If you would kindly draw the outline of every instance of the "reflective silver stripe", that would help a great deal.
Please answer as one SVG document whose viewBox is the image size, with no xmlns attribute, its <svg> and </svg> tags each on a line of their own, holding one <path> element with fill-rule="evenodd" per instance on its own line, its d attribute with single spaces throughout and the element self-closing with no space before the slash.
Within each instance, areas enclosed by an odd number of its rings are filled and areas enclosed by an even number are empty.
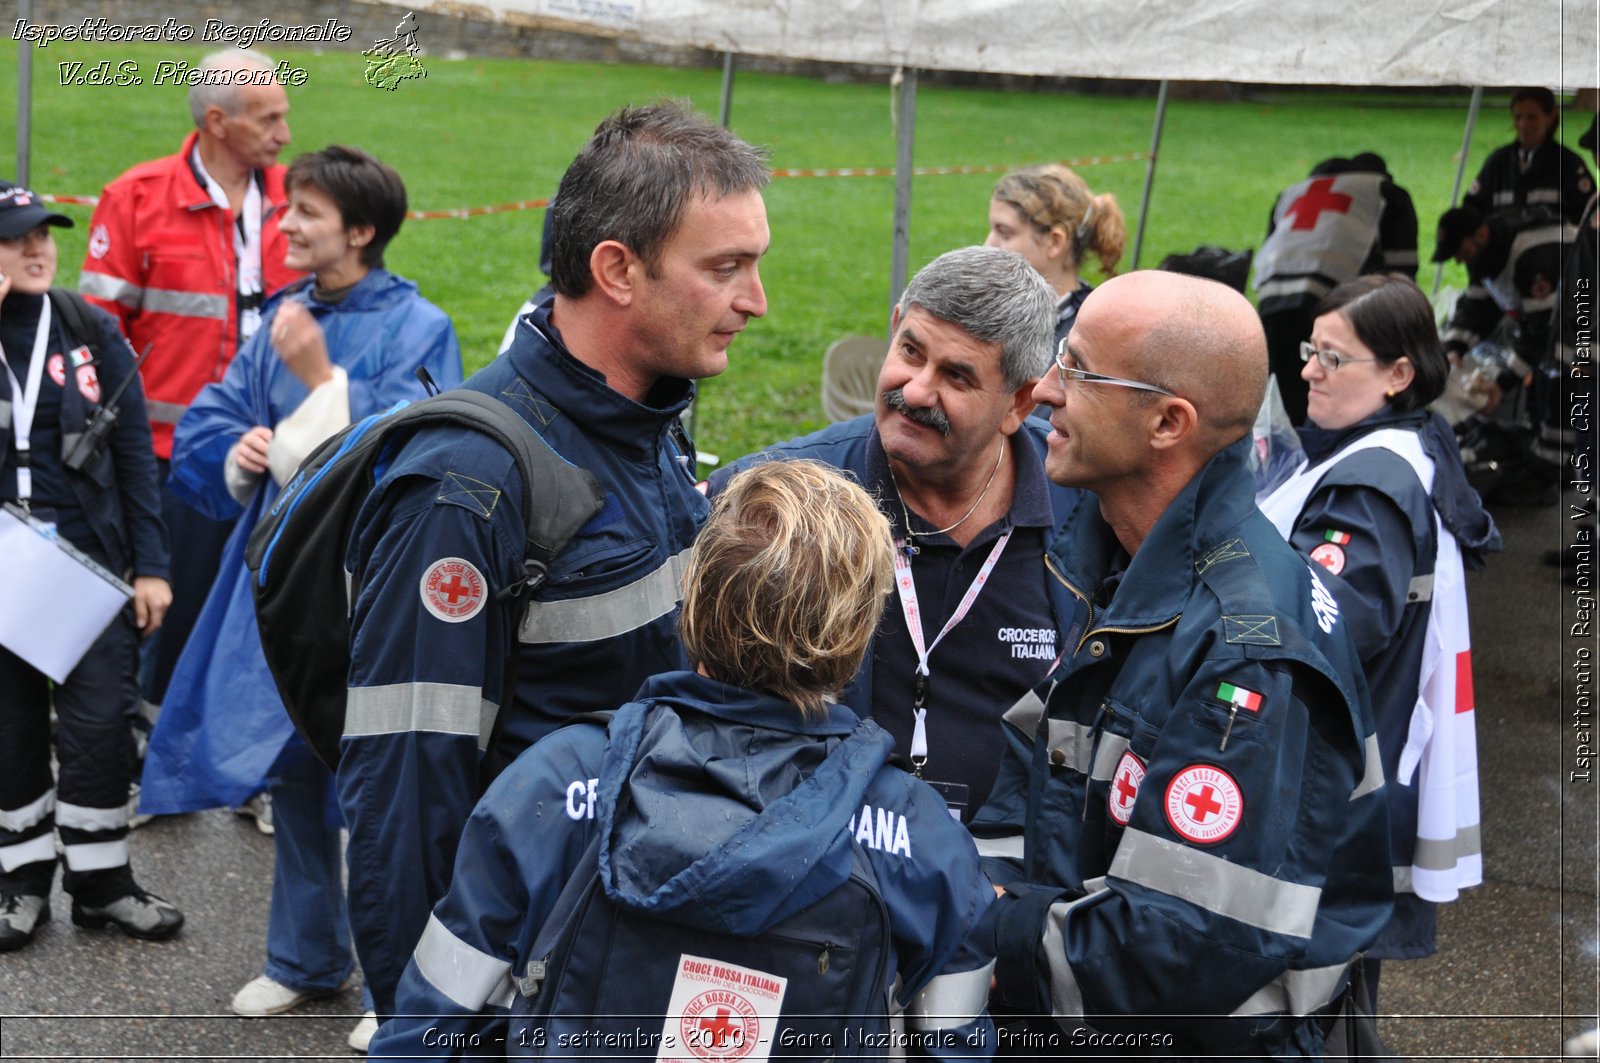
<svg viewBox="0 0 1600 1063">
<path fill-rule="evenodd" d="M 938 1030 L 966 1025 L 976 1020 L 986 1005 L 994 960 L 979 969 L 936 976 L 913 998 L 907 1010 L 908 1024 L 913 1030 Z"/>
<path fill-rule="evenodd" d="M 411 683 L 372 687 L 353 687 L 348 689 L 344 734 L 348 737 L 423 732 L 480 736 L 486 705 L 491 719 L 495 709 L 482 698 L 481 687 L 432 683 Z"/>
<path fill-rule="evenodd" d="M 1035 736 L 1046 709 L 1044 702 L 1035 691 L 1030 689 L 1019 698 L 1004 714 L 1002 720 L 1031 738 Z"/>
<path fill-rule="evenodd" d="M 1385 265 L 1389 267 L 1412 266 L 1420 264 L 1418 254 L 1413 250 L 1387 250 L 1382 255 Z"/>
<path fill-rule="evenodd" d="M 1086 775 L 1089 771 L 1093 752 L 1094 735 L 1092 727 L 1066 720 L 1049 719 L 1047 723 L 1047 743 L 1049 751 L 1049 761 L 1052 766 L 1070 768 Z"/>
<path fill-rule="evenodd" d="M 154 423 L 176 425 L 182 418 L 188 409 L 187 405 L 147 399 L 146 406 L 148 419 Z"/>
<path fill-rule="evenodd" d="M 119 303 L 134 308 L 142 307 L 143 289 L 122 278 L 99 272 L 85 270 L 80 275 L 78 288 L 81 294 Z"/>
<path fill-rule="evenodd" d="M 1341 964 L 1327 967 L 1307 970 L 1288 970 L 1253 994 L 1233 1012 L 1233 1016 L 1280 1014 L 1299 1016 L 1309 1015 L 1331 1002 L 1343 983 L 1347 965 Z"/>
<path fill-rule="evenodd" d="M 1414 893 L 1413 872 L 1411 865 L 1393 867 L 1393 885 L 1396 893 Z"/>
<path fill-rule="evenodd" d="M 1284 881 L 1211 854 L 1131 828 L 1125 832 L 1107 874 L 1182 899 L 1201 908 L 1273 933 L 1309 939 L 1320 902 L 1321 888 Z"/>
<path fill-rule="evenodd" d="M 53 861 L 57 858 L 53 835 L 47 833 L 26 841 L 12 845 L 0 847 L 0 870 L 8 873 L 26 864 L 44 861 Z"/>
<path fill-rule="evenodd" d="M 63 849 L 66 865 L 70 870 L 77 871 L 103 870 L 125 866 L 129 860 L 127 839 L 122 838 L 112 841 L 79 845 L 65 845 Z"/>
<path fill-rule="evenodd" d="M 994 857 L 1021 860 L 1024 855 L 1024 838 L 1022 834 L 1017 834 L 994 838 L 974 837 L 973 839 L 980 857 Z"/>
<path fill-rule="evenodd" d="M 1481 839 L 1480 826 L 1476 824 L 1457 829 L 1455 837 L 1448 839 L 1436 839 L 1418 838 L 1412 862 L 1413 866 L 1424 870 L 1441 871 L 1454 869 L 1461 859 L 1481 854 Z"/>
<path fill-rule="evenodd" d="M 1525 196 L 1526 203 L 1559 203 L 1563 190 L 1547 188 L 1528 189 Z"/>
<path fill-rule="evenodd" d="M 431 914 L 412 956 L 420 973 L 439 992 L 465 1010 L 475 1012 L 491 1001 L 513 991 L 510 963 L 485 953 L 460 939 L 435 917 Z"/>
<path fill-rule="evenodd" d="M 1426 575 L 1416 576 L 1408 584 L 1407 602 L 1417 602 L 1428 601 L 1432 599 L 1434 590 L 1434 575 L 1430 573 Z"/>
<path fill-rule="evenodd" d="M 1365 741 L 1365 771 L 1362 779 L 1348 799 L 1352 801 L 1382 788 L 1385 782 L 1382 765 L 1380 749 L 1376 735 L 1368 735 Z"/>
<path fill-rule="evenodd" d="M 225 320 L 230 312 L 230 299 L 223 295 L 176 290 L 150 288 L 144 291 L 142 307 L 146 311 L 167 313 L 180 316 L 209 319 Z"/>
<path fill-rule="evenodd" d="M 1090 777 L 1095 780 L 1108 782 L 1113 779 L 1118 764 L 1129 745 L 1129 740 L 1123 736 L 1112 734 L 1107 734 L 1102 737 L 1099 747 L 1096 751 Z"/>
<path fill-rule="evenodd" d="M 1084 1009 L 1082 990 L 1067 958 L 1064 937 L 1064 926 L 1071 909 L 1093 897 L 1093 893 L 1070 902 L 1060 902 L 1051 906 L 1047 914 L 1043 938 L 1043 946 L 1050 972 L 1051 994 L 1050 1006 L 1052 1014 L 1057 1017 L 1082 1016 Z"/>
<path fill-rule="evenodd" d="M 0 830 L 16 833 L 23 831 L 40 823 L 54 810 L 56 801 L 54 790 L 48 790 L 42 797 L 17 810 L 0 810 Z"/>
<path fill-rule="evenodd" d="M 1273 279 L 1258 284 L 1258 294 L 1262 297 L 1273 297 L 1294 294 L 1308 293 L 1320 296 L 1330 290 L 1332 286 L 1327 281 L 1308 277 Z"/>
<path fill-rule="evenodd" d="M 533 601 L 528 603 L 519 631 L 519 641 L 528 644 L 592 642 L 617 636 L 644 626 L 671 612 L 681 599 L 681 578 L 688 554 L 687 549 L 667 560 L 657 569 L 626 586 L 585 598 L 557 601 Z"/>
<path fill-rule="evenodd" d="M 128 806 L 125 802 L 113 808 L 96 808 L 72 804 L 63 801 L 57 805 L 56 820 L 58 826 L 88 831 L 100 831 L 120 829 L 128 826 Z"/>
</svg>

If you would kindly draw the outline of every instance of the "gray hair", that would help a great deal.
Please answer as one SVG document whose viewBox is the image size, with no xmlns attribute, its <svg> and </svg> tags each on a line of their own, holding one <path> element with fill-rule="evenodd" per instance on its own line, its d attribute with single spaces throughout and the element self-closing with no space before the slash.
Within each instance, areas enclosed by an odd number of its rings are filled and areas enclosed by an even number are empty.
<svg viewBox="0 0 1600 1063">
<path fill-rule="evenodd" d="M 593 285 L 589 257 L 599 244 L 612 239 L 628 247 L 655 276 L 661 255 L 694 196 L 720 198 L 741 191 L 759 191 L 771 180 L 765 150 L 753 146 L 674 100 L 643 107 L 625 107 L 603 120 L 564 174 L 551 205 L 551 283 L 557 293 L 569 298 L 583 297 Z"/>
<path fill-rule="evenodd" d="M 1056 317 L 1056 293 L 1019 253 L 1001 248 L 974 246 L 948 251 L 925 266 L 913 277 L 897 305 L 901 318 L 913 306 L 957 326 L 978 341 L 1000 345 L 1001 369 L 1007 388 L 1013 390 L 1040 378 L 1050 366 Z"/>
<path fill-rule="evenodd" d="M 203 127 L 206 111 L 213 106 L 220 107 L 224 113 L 231 116 L 237 114 L 244 103 L 236 79 L 208 77 L 203 72 L 244 70 L 265 71 L 270 76 L 275 69 L 275 63 L 262 52 L 235 48 L 228 48 L 206 55 L 195 69 L 203 73 L 188 90 L 189 107 L 197 128 Z"/>
</svg>

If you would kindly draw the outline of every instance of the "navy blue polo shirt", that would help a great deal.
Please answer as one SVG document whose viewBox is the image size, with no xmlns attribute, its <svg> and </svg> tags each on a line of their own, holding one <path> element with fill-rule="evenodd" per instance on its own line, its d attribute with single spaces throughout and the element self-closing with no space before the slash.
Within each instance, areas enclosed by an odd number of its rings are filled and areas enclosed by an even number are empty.
<svg viewBox="0 0 1600 1063">
<path fill-rule="evenodd" d="M 968 821 L 990 792 L 1003 751 L 1002 715 L 1027 691 L 1044 679 L 1057 656 L 1057 632 L 1045 583 L 1046 571 L 1042 560 L 1053 519 L 1042 454 L 1025 432 L 1011 436 L 1016 473 L 1011 512 L 979 533 L 965 549 L 946 535 L 921 535 L 936 529 L 913 513 L 911 519 L 919 552 L 910 560 L 926 645 L 931 644 L 960 603 L 1001 534 L 1013 533 L 990 577 L 965 616 L 930 654 L 926 725 L 928 759 L 922 774 L 927 781 L 966 784 L 969 798 L 962 819 Z M 913 731 L 914 675 L 917 660 L 898 593 L 892 591 L 873 651 L 872 717 L 896 739 L 896 752 L 909 755 Z M 874 432 L 867 444 L 867 487 L 884 500 L 897 539 L 904 539 L 902 506 L 880 441 Z"/>
</svg>

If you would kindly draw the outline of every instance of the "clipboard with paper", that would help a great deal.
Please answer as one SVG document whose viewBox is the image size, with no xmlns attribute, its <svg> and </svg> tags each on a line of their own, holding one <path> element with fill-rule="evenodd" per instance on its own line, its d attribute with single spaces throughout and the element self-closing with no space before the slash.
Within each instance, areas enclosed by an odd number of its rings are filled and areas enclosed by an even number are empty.
<svg viewBox="0 0 1600 1063">
<path fill-rule="evenodd" d="M 63 681 L 134 594 L 133 588 L 54 533 L 53 527 L 37 520 L 16 504 L 7 502 L 0 506 L 0 556 L 6 559 L 6 589 L 0 596 L 0 644 L 58 683 Z"/>
</svg>

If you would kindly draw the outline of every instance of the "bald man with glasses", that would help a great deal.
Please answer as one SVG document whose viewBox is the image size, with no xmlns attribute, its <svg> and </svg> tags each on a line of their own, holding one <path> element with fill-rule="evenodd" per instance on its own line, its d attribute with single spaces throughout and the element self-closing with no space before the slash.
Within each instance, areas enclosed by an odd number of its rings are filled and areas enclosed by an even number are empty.
<svg viewBox="0 0 1600 1063">
<path fill-rule="evenodd" d="M 1088 614 L 1084 627 L 1063 642 L 1060 666 L 1005 716 L 1008 751 L 988 803 L 971 824 L 998 895 L 983 943 L 998 956 L 992 1008 L 1007 1030 L 999 1047 L 1033 1054 L 1046 1045 L 1105 1045 L 1147 1056 L 1317 1056 L 1346 996 L 1351 960 L 1377 936 L 1393 905 L 1386 816 L 1367 691 L 1334 598 L 1256 509 L 1248 461 L 1250 429 L 1267 382 L 1267 354 L 1261 324 L 1247 300 L 1222 284 L 1171 273 L 1137 272 L 1114 278 L 1093 292 L 1033 398 L 1051 408 L 1046 467 L 1052 481 L 1093 491 L 1049 551 L 1046 565 Z"/>
</svg>

